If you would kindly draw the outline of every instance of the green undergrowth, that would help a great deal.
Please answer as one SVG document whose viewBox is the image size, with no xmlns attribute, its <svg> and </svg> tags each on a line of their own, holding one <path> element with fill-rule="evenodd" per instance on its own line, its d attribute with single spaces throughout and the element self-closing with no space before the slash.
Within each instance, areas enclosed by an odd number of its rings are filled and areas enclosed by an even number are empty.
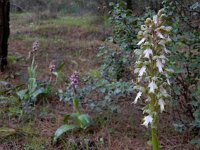
<svg viewBox="0 0 200 150">
<path fill-rule="evenodd" d="M 51 26 L 55 27 L 56 26 L 77 26 L 85 28 L 89 28 L 95 21 L 96 17 L 95 16 L 87 15 L 85 16 L 68 16 L 60 17 L 56 19 L 43 20 L 38 22 L 38 23 L 40 26 L 41 27 Z"/>
<path fill-rule="evenodd" d="M 14 23 L 15 23 L 15 25 L 20 26 L 24 28 L 27 27 L 31 29 L 33 31 L 37 31 L 38 29 L 51 27 L 55 28 L 56 27 L 60 27 L 67 26 L 68 28 L 75 27 L 79 27 L 90 31 L 95 28 L 96 22 L 98 22 L 99 21 L 97 16 L 88 14 L 89 15 L 77 16 L 60 16 L 56 18 L 43 19 L 38 19 L 33 16 L 36 14 L 30 13 L 24 13 L 18 14 L 12 13 L 11 16 L 11 24 Z M 105 22 L 104 20 L 103 22 Z M 14 27 L 14 25 L 12 26 Z"/>
<path fill-rule="evenodd" d="M 28 42 L 32 43 L 37 40 L 38 41 L 43 44 L 43 43 L 64 44 L 69 45 L 74 43 L 74 45 L 87 45 L 87 42 L 91 43 L 91 39 L 93 42 L 93 36 L 97 37 L 99 34 L 103 36 L 104 32 L 103 34 L 102 28 L 99 28 L 99 22 L 98 17 L 93 15 L 75 16 L 61 16 L 61 17 L 44 20 L 39 20 L 31 21 L 31 22 L 27 20 L 28 16 L 32 16 L 34 14 L 28 13 L 24 13 L 20 14 L 11 14 L 11 24 L 12 34 L 10 38 L 13 41 Z M 85 37 L 86 39 L 83 38 Z"/>
</svg>

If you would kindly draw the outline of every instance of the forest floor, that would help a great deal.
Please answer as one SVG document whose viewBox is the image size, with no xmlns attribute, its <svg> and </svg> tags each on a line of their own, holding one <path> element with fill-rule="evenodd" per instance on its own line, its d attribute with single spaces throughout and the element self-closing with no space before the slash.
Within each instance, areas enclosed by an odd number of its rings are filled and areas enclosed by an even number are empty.
<svg viewBox="0 0 200 150">
<path fill-rule="evenodd" d="M 140 106 L 130 105 L 131 101 L 124 101 L 120 106 L 123 111 L 119 113 L 113 113 L 109 111 L 97 113 L 85 107 L 81 110 L 86 112 L 92 116 L 96 124 L 91 130 L 72 133 L 66 135 L 56 144 L 52 144 L 52 137 L 58 127 L 62 125 L 65 114 L 73 112 L 73 109 L 68 105 L 60 101 L 56 96 L 51 96 L 47 102 L 38 104 L 31 115 L 21 115 L 21 110 L 16 104 L 12 105 L 0 104 L 0 150 L 59 150 L 63 149 L 88 150 L 92 149 L 113 150 L 149 150 L 151 149 L 147 142 L 150 136 L 149 130 L 141 126 L 142 118 L 141 120 L 142 112 Z M 49 63 L 54 60 L 58 64 L 64 62 L 65 65 L 63 71 L 66 77 L 67 77 L 77 69 L 82 75 L 87 72 L 92 68 L 96 68 L 100 65 L 100 61 L 96 57 L 98 51 L 98 47 L 104 43 L 104 41 L 110 33 L 107 26 L 103 21 L 92 15 L 59 17 L 54 19 L 37 19 L 31 14 L 11 14 L 11 34 L 9 44 L 9 65 L 5 72 L 0 75 L 0 81 L 14 86 L 25 83 L 28 79 L 27 68 L 31 64 L 26 59 L 30 50 L 32 50 L 32 43 L 39 40 L 40 48 L 37 57 L 38 71 L 37 69 L 38 80 L 42 82 L 49 79 Z M 161 149 L 166 150 L 192 150 L 193 148 L 189 145 L 185 139 L 186 134 L 180 135 L 173 129 L 169 114 L 165 113 L 160 121 L 159 134 Z M 62 88 L 67 85 L 63 82 L 57 88 Z"/>
</svg>

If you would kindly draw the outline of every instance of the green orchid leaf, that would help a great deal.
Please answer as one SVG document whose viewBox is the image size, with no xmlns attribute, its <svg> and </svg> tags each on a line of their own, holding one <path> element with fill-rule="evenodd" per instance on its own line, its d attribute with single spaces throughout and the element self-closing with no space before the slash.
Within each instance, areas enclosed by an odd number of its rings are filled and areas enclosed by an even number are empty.
<svg viewBox="0 0 200 150">
<path fill-rule="evenodd" d="M 22 91 L 17 92 L 17 94 L 21 100 L 25 99 L 26 95 L 28 90 L 26 89 L 24 90 L 20 90 Z"/>
<path fill-rule="evenodd" d="M 91 125 L 92 121 L 89 115 L 83 114 L 79 116 L 78 117 L 78 118 L 81 124 L 81 128 L 85 129 L 86 128 L 90 125 Z"/>
<path fill-rule="evenodd" d="M 75 119 L 78 119 L 79 114 L 77 113 L 71 113 L 70 116 Z"/>
<path fill-rule="evenodd" d="M 40 96 L 38 95 L 45 93 L 45 89 L 43 88 L 39 88 L 41 89 L 38 89 L 31 94 L 33 98 L 34 99 L 38 97 L 36 96 Z"/>
<path fill-rule="evenodd" d="M 63 68 L 65 65 L 65 63 L 63 62 L 61 63 L 60 63 L 56 69 L 56 72 L 60 72 Z"/>
<path fill-rule="evenodd" d="M 68 114 L 64 116 L 64 123 L 67 124 L 68 124 L 69 120 L 71 116 L 72 115 Z"/>
<path fill-rule="evenodd" d="M 29 81 L 28 88 L 31 93 L 35 91 L 37 87 L 37 83 L 35 78 L 29 78 Z"/>
<path fill-rule="evenodd" d="M 65 133 L 69 131 L 71 131 L 79 127 L 75 126 L 76 125 L 63 125 L 57 129 L 54 135 L 53 143 L 54 141 L 55 143 L 58 139 L 59 138 Z"/>
</svg>

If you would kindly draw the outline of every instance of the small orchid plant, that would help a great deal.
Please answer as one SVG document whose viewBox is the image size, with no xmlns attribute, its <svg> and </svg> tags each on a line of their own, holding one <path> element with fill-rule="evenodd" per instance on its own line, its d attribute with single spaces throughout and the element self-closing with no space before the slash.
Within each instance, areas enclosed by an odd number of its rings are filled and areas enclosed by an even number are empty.
<svg viewBox="0 0 200 150">
<path fill-rule="evenodd" d="M 159 150 L 159 144 L 157 134 L 157 129 L 158 113 L 164 111 L 165 107 L 170 96 L 167 91 L 168 91 L 170 84 L 169 77 L 169 73 L 173 71 L 167 68 L 167 64 L 168 60 L 167 57 L 170 52 L 166 46 L 171 40 L 169 36 L 172 30 L 172 26 L 165 26 L 165 21 L 167 17 L 164 13 L 164 9 L 161 9 L 157 15 L 153 16 L 153 19 L 147 18 L 144 25 L 141 26 L 141 31 L 138 32 L 138 37 L 140 40 L 137 45 L 141 48 L 135 50 L 134 52 L 138 59 L 136 62 L 134 73 L 137 75 L 136 84 L 135 88 L 138 92 L 134 101 L 135 104 L 142 96 L 147 100 L 145 100 L 146 106 L 142 109 L 145 116 L 143 120 L 143 125 L 147 127 L 150 125 L 152 132 L 151 134 L 152 138 L 151 143 L 153 147 L 153 150 Z"/>
<path fill-rule="evenodd" d="M 79 85 L 79 76 L 78 72 L 74 72 L 69 78 L 70 82 L 70 88 L 72 88 L 73 92 L 73 105 L 75 112 L 76 113 L 73 113 L 65 115 L 64 122 L 65 124 L 58 128 L 55 133 L 53 141 L 55 142 L 65 133 L 76 129 L 80 129 L 83 130 L 90 126 L 92 124 L 92 120 L 89 115 L 85 114 L 82 114 L 80 109 L 79 102 L 77 95 L 77 88 Z M 73 119 L 73 124 L 71 124 L 69 123 L 70 119 Z"/>
<path fill-rule="evenodd" d="M 46 89 L 40 86 L 37 82 L 37 78 L 36 74 L 37 66 L 35 59 L 36 56 L 39 50 L 39 41 L 38 43 L 37 41 L 33 43 L 32 49 L 29 53 L 29 57 L 27 58 L 31 58 L 31 65 L 32 66 L 28 67 L 28 85 L 27 83 L 26 88 L 21 90 L 17 92 L 17 94 L 19 98 L 22 102 L 22 104 L 25 109 L 25 110 L 29 110 L 29 106 L 34 106 L 37 100 L 38 96 L 42 94 L 46 94 L 47 93 Z"/>
</svg>

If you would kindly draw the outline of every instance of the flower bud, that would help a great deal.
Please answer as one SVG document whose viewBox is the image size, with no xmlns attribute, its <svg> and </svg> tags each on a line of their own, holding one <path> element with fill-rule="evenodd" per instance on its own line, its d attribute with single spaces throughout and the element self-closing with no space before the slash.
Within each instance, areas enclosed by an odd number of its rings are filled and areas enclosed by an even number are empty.
<svg viewBox="0 0 200 150">
<path fill-rule="evenodd" d="M 139 39 L 143 37 L 143 32 L 141 31 L 139 31 L 137 35 L 138 40 Z"/>
<path fill-rule="evenodd" d="M 149 26 L 151 24 L 152 20 L 149 18 L 147 18 L 145 22 L 145 25 Z"/>
<path fill-rule="evenodd" d="M 159 17 L 166 12 L 165 11 L 164 9 L 160 9 L 158 12 L 158 17 Z"/>
<path fill-rule="evenodd" d="M 163 14 L 160 16 L 160 20 L 163 21 L 167 19 L 167 15 L 165 14 Z"/>
<path fill-rule="evenodd" d="M 147 26 L 145 25 L 141 25 L 141 30 L 145 31 L 147 28 Z"/>
<path fill-rule="evenodd" d="M 149 33 L 149 31 L 147 30 L 143 32 L 143 36 L 146 37 L 148 37 Z"/>
<path fill-rule="evenodd" d="M 151 43 L 147 41 L 142 45 L 147 46 L 151 46 Z"/>
<path fill-rule="evenodd" d="M 169 34 L 172 30 L 172 27 L 170 26 L 166 26 L 165 28 L 165 32 L 166 30 Z"/>
</svg>

